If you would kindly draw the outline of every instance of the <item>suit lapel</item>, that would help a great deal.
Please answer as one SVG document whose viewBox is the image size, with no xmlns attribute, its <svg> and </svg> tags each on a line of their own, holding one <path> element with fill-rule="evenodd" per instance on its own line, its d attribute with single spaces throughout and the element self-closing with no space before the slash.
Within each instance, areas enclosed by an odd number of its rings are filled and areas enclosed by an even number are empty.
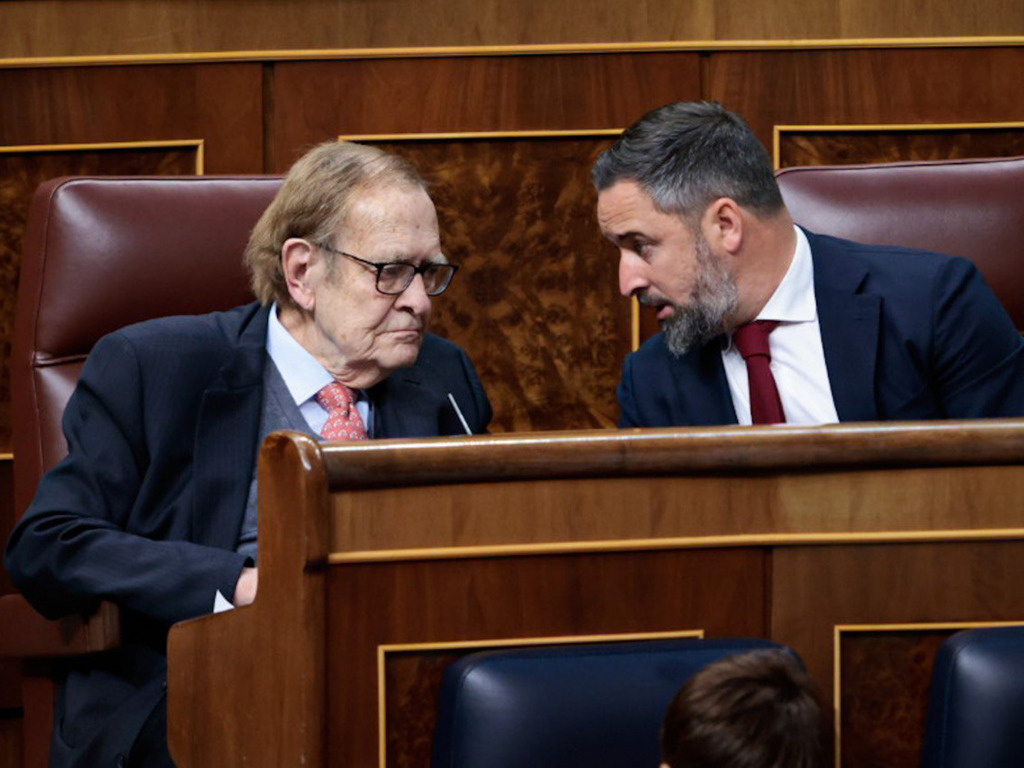
<svg viewBox="0 0 1024 768">
<path fill-rule="evenodd" d="M 374 438 L 435 436 L 439 433 L 436 398 L 420 379 L 415 368 L 396 372 L 372 389 L 369 393 L 374 406 Z"/>
<path fill-rule="evenodd" d="M 196 541 L 229 549 L 236 546 L 255 464 L 263 389 L 262 374 L 266 356 L 265 350 L 268 308 L 264 307 L 251 316 L 240 331 L 236 352 L 231 362 L 223 368 L 218 378 L 204 394 L 200 409 L 195 441 L 193 470 L 195 478 L 193 525 Z"/>
<path fill-rule="evenodd" d="M 853 260 L 854 256 L 837 240 L 818 236 L 807 232 L 813 258 L 815 293 L 822 341 L 833 398 L 840 421 L 870 421 L 879 419 L 875 382 L 879 341 L 881 302 L 880 297 L 859 293 L 868 276 L 867 268 Z"/>
<path fill-rule="evenodd" d="M 682 407 L 686 412 L 672 414 L 672 425 L 703 426 L 732 425 L 738 423 L 721 354 L 721 336 L 678 359 L 670 358 L 677 394 L 672 404 Z"/>
</svg>

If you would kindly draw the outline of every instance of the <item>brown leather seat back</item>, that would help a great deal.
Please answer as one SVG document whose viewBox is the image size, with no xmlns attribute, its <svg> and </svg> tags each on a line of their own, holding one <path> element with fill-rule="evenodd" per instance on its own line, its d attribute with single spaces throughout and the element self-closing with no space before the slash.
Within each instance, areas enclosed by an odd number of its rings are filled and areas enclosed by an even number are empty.
<svg viewBox="0 0 1024 768">
<path fill-rule="evenodd" d="M 252 177 L 64 178 L 46 182 L 37 190 L 30 208 L 19 287 L 12 358 L 13 437 L 16 511 L 19 516 L 30 502 L 41 475 L 67 453 L 61 427 L 61 417 L 90 349 L 100 337 L 128 324 L 166 315 L 201 313 L 231 307 L 253 300 L 241 257 L 251 229 L 280 186 L 279 177 Z"/>
<path fill-rule="evenodd" d="M 980 269 L 1019 329 L 1024 329 L 1024 158 L 1002 159 L 787 168 L 778 173 L 778 180 L 787 204 L 797 223 L 813 231 L 867 243 L 923 248 L 970 258 Z"/>
</svg>

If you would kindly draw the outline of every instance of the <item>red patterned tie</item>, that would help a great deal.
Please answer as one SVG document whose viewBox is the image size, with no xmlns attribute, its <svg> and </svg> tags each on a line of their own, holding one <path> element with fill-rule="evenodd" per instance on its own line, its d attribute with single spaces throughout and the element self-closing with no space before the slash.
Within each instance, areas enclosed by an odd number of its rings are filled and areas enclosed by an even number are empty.
<svg viewBox="0 0 1024 768">
<path fill-rule="evenodd" d="M 753 424 L 770 424 L 785 423 L 786 420 L 777 388 L 770 366 L 771 358 L 769 347 L 769 336 L 779 323 L 775 321 L 755 321 L 738 327 L 733 334 L 733 342 L 747 364 L 750 396 L 751 414 Z"/>
<path fill-rule="evenodd" d="M 321 431 L 322 438 L 329 441 L 367 440 L 365 426 L 356 408 L 352 390 L 348 387 L 334 381 L 321 389 L 315 396 L 316 402 L 328 412 L 329 416 Z"/>
</svg>

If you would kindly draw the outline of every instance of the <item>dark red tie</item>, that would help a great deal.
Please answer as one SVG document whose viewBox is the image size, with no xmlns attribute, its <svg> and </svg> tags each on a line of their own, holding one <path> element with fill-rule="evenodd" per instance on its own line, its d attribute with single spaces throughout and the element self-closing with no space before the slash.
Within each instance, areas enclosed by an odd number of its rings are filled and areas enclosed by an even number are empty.
<svg viewBox="0 0 1024 768">
<path fill-rule="evenodd" d="M 771 358 L 769 347 L 769 335 L 777 326 L 779 322 L 762 320 L 752 322 L 738 327 L 733 334 L 733 342 L 746 362 L 749 382 L 751 413 L 753 424 L 770 424 L 785 423 L 786 420 L 777 388 L 770 366 Z"/>
</svg>

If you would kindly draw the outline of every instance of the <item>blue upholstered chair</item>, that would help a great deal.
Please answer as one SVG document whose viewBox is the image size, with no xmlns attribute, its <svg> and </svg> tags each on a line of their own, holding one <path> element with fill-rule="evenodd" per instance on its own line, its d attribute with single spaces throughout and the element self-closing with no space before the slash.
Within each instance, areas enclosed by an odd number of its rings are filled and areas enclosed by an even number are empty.
<svg viewBox="0 0 1024 768">
<path fill-rule="evenodd" d="M 1024 627 L 1002 627 L 963 631 L 952 636 L 941 646 L 936 659 L 932 679 L 922 764 L 923 768 L 1018 768 L 1024 764 Z"/>
<path fill-rule="evenodd" d="M 685 639 L 677 640 L 556 646 L 477 653 L 465 657 L 447 668 L 442 686 L 432 768 L 463 768 L 657 768 L 659 761 L 659 729 L 666 708 L 680 687 L 703 666 L 721 658 L 756 649 L 780 647 L 768 641 L 749 639 L 707 640 Z"/>
</svg>

